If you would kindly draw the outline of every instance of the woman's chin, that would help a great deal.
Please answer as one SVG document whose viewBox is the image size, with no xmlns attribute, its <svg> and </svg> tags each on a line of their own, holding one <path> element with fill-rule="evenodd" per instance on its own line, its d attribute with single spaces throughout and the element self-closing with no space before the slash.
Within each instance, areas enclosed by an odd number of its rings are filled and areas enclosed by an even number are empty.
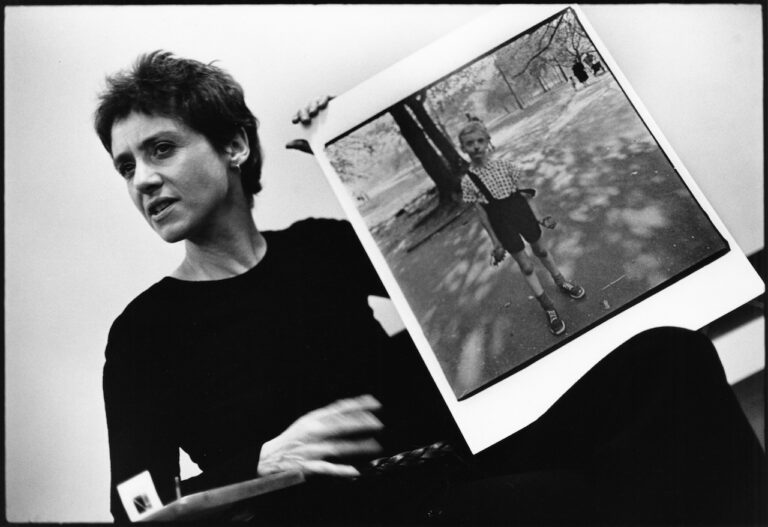
<svg viewBox="0 0 768 527">
<path fill-rule="evenodd" d="M 156 233 L 164 242 L 169 243 L 176 243 L 183 240 L 187 237 L 182 230 L 164 227 L 159 227 L 153 226 L 153 229 Z"/>
</svg>

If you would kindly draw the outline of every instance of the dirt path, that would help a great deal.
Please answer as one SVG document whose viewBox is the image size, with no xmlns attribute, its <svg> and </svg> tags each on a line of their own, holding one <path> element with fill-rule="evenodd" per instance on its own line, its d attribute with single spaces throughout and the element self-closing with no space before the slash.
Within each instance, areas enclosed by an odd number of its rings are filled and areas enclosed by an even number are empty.
<svg viewBox="0 0 768 527">
<path fill-rule="evenodd" d="M 587 298 L 577 302 L 559 294 L 542 265 L 537 264 L 537 274 L 569 327 L 565 338 L 550 335 L 542 312 L 510 257 L 497 267 L 490 266 L 491 245 L 474 213 L 469 212 L 411 252 L 405 250 L 409 242 L 424 234 L 410 229 L 416 216 L 404 214 L 391 220 L 385 231 L 379 232 L 385 255 L 457 395 L 469 393 L 587 327 L 721 248 L 720 238 L 713 233 L 705 216 L 688 197 L 688 192 L 610 77 L 606 75 L 575 93 L 567 84 L 533 115 L 510 115 L 491 130 L 497 156 L 515 159 L 531 171 L 530 185 L 538 189 L 536 204 L 542 214 L 551 214 L 560 222 L 555 230 L 544 230 L 544 238 L 565 275 L 578 281 L 588 290 Z"/>
</svg>

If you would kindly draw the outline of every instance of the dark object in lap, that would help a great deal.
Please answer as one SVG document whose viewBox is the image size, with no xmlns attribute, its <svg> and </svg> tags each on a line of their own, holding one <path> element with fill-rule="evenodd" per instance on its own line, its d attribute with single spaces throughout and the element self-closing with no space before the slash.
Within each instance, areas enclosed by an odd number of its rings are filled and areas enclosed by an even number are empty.
<svg viewBox="0 0 768 527">
<path fill-rule="evenodd" d="M 459 445 L 458 457 L 449 462 L 423 465 L 412 471 L 394 471 L 390 476 L 365 477 L 355 481 L 319 478 L 306 485 L 280 494 L 269 504 L 260 502 L 258 519 L 306 523 L 363 524 L 367 523 L 526 524 L 688 524 L 759 524 L 766 519 L 762 509 L 765 496 L 765 455 L 739 407 L 711 342 L 700 333 L 676 328 L 657 328 L 633 337 L 601 361 L 533 424 L 473 457 Z"/>
</svg>

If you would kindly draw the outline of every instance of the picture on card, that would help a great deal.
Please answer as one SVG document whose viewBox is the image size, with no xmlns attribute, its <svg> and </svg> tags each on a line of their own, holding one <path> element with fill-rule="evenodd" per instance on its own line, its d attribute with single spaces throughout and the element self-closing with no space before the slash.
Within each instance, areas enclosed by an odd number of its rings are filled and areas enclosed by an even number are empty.
<svg viewBox="0 0 768 527">
<path fill-rule="evenodd" d="M 316 157 L 369 254 L 460 427 L 478 407 L 498 408 L 503 394 L 540 384 L 541 398 L 519 422 L 530 421 L 609 350 L 639 330 L 661 311 L 682 325 L 705 325 L 719 311 L 715 301 L 695 302 L 696 285 L 679 283 L 733 251 L 726 231 L 577 6 L 507 6 L 424 49 L 332 101 L 309 134 Z M 568 357 L 588 333 L 600 344 Z M 615 319 L 630 310 L 634 315 L 618 326 Z M 681 308 L 698 314 L 688 319 L 677 313 Z"/>
</svg>

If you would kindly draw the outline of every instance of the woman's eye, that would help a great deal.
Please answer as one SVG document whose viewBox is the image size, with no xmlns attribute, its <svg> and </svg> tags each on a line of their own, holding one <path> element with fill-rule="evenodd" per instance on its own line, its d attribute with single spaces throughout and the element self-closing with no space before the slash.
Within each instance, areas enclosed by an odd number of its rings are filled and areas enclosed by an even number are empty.
<svg viewBox="0 0 768 527">
<path fill-rule="evenodd" d="M 119 166 L 118 169 L 119 174 L 125 179 L 129 179 L 133 176 L 135 169 L 135 165 L 132 163 L 124 163 Z"/>
<path fill-rule="evenodd" d="M 169 155 L 173 151 L 174 147 L 171 143 L 163 142 L 158 143 L 154 146 L 154 150 L 153 152 L 155 156 L 163 157 Z"/>
</svg>

